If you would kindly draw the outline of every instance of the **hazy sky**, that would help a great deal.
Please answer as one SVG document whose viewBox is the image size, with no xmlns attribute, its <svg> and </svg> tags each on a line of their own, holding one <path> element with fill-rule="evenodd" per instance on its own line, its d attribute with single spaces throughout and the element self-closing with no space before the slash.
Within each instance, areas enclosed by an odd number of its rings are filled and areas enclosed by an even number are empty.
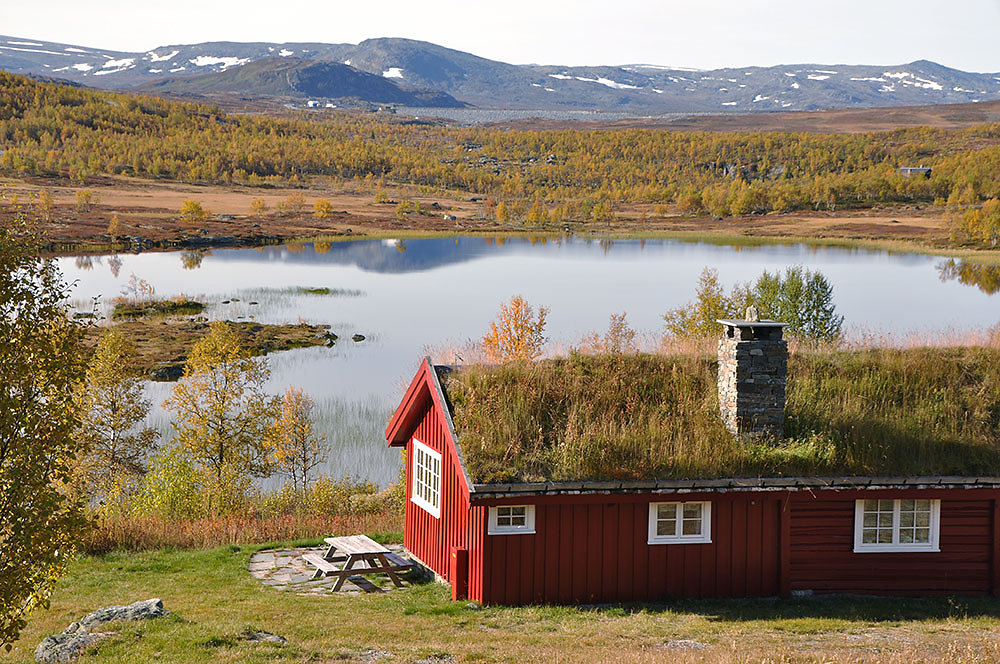
<svg viewBox="0 0 1000 664">
<path fill-rule="evenodd" d="M 473 0 L 247 0 L 243 2 L 203 0 L 0 0 L 0 34 L 129 51 L 143 51 L 162 45 L 208 41 L 270 41 L 356 42 L 371 37 L 405 37 L 424 40 L 506 62 L 578 65 L 643 63 L 702 68 L 808 62 L 832 64 L 895 64 L 924 58 L 969 71 L 1000 72 L 1000 0 L 688 0 L 682 3 L 674 0 L 494 0 L 486 3 Z"/>
</svg>

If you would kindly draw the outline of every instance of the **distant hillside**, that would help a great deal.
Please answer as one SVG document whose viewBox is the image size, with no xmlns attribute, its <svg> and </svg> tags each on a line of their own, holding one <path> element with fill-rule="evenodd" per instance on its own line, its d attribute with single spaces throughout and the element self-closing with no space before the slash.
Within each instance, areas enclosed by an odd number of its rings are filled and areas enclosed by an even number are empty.
<svg viewBox="0 0 1000 664">
<path fill-rule="evenodd" d="M 82 183 L 92 176 L 119 175 L 198 183 L 261 185 L 308 182 L 314 176 L 410 183 L 437 189 L 456 189 L 504 203 L 503 222 L 524 220 L 530 227 L 561 228 L 564 222 L 611 222 L 625 204 L 674 204 L 673 210 L 694 216 L 728 217 L 805 210 L 837 210 L 905 204 L 923 204 L 960 196 L 988 212 L 1000 196 L 1000 124 L 985 124 L 952 131 L 925 127 L 870 134 L 724 133 L 661 131 L 515 131 L 486 127 L 460 128 L 442 124 L 417 125 L 391 115 L 356 113 L 288 114 L 226 113 L 213 104 L 183 104 L 147 95 L 137 96 L 35 81 L 0 71 L 0 108 L 4 109 L 0 146 L 0 175 L 68 178 Z M 987 225 L 992 217 L 971 207 L 957 231 L 971 229 L 966 243 L 988 245 L 996 236 Z M 918 164 L 931 169 L 926 177 L 906 177 L 899 168 Z"/>
<path fill-rule="evenodd" d="M 290 58 L 347 65 L 392 82 L 449 94 L 457 100 L 487 109 L 601 109 L 643 114 L 678 112 L 738 113 L 965 103 L 1000 99 L 1000 73 L 968 73 L 924 60 L 898 65 L 843 65 L 801 64 L 709 70 L 689 70 L 647 64 L 616 66 L 566 67 L 551 65 L 511 65 L 421 41 L 390 38 L 368 39 L 358 44 L 209 42 L 200 44 L 163 46 L 143 53 L 124 53 L 0 35 L 0 69 L 16 73 L 57 77 L 100 87 L 126 89 L 159 79 L 176 80 L 225 71 L 263 59 Z M 252 87 L 258 81 L 246 78 L 243 94 L 264 94 Z"/>
<path fill-rule="evenodd" d="M 341 64 L 326 62 L 314 62 L 298 58 L 271 57 L 215 72 L 196 76 L 165 78 L 139 86 L 134 90 L 156 94 L 173 94 L 184 95 L 226 92 L 233 93 L 306 98 L 339 99 L 347 98 L 379 103 L 391 103 L 407 106 L 446 107 L 460 107 L 465 105 L 444 92 L 417 89 Z"/>
</svg>

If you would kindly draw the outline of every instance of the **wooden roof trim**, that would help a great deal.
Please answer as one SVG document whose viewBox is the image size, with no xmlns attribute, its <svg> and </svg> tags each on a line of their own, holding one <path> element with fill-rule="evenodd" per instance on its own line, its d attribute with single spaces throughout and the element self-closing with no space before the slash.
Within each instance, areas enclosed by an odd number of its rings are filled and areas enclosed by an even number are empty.
<svg viewBox="0 0 1000 664">
<path fill-rule="evenodd" d="M 410 415 L 421 399 L 430 396 L 430 391 L 427 384 L 426 370 L 429 366 L 429 358 L 425 357 L 389 422 L 385 432 L 386 441 L 390 447 L 406 445 L 413 430 L 407 431 Z"/>
<path fill-rule="evenodd" d="M 468 495 L 476 491 L 467 471 L 448 403 L 438 376 L 437 367 L 432 365 L 429 357 L 425 357 L 389 423 L 385 433 L 387 442 L 390 447 L 404 446 L 409 440 L 415 426 L 412 413 L 419 407 L 421 399 L 430 397 L 433 407 L 439 408 L 447 427 L 448 439 L 456 458 L 462 479 L 463 488 Z"/>
<path fill-rule="evenodd" d="M 1000 477 L 925 476 L 903 477 L 857 477 L 742 478 L 701 479 L 693 480 L 603 481 L 519 483 L 505 484 L 477 484 L 472 486 L 476 499 L 486 499 L 531 496 L 586 494 L 661 493 L 675 494 L 697 492 L 775 491 L 831 489 L 865 489 L 874 490 L 897 489 L 955 489 L 1000 488 Z"/>
<path fill-rule="evenodd" d="M 451 412 L 440 381 L 437 368 L 450 372 L 453 368 L 444 366 L 438 367 L 430 364 L 429 356 L 425 360 L 428 366 L 431 377 L 431 384 L 433 388 L 433 395 L 435 402 L 443 414 L 448 430 L 450 442 L 453 448 L 458 464 L 466 491 L 470 494 L 475 493 L 475 486 L 472 482 L 465 465 L 465 461 L 454 424 Z"/>
</svg>

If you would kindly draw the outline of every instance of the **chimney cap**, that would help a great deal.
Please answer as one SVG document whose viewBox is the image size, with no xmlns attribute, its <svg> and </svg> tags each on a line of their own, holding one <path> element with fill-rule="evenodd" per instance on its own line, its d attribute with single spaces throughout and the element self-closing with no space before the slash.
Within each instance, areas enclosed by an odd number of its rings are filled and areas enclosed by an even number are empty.
<svg viewBox="0 0 1000 664">
<path fill-rule="evenodd" d="M 771 320 L 756 320 L 734 319 L 717 319 L 716 322 L 728 326 L 744 328 L 752 328 L 757 327 L 764 328 L 785 327 L 790 324 Z"/>
</svg>

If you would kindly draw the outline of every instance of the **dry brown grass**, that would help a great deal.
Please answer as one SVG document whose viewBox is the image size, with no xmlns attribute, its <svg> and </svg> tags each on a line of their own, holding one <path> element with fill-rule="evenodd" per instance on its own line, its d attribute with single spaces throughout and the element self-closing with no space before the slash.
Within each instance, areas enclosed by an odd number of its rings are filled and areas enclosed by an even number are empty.
<svg viewBox="0 0 1000 664">
<path fill-rule="evenodd" d="M 123 517 L 99 517 L 95 526 L 80 543 L 82 551 L 89 554 L 99 554 L 111 551 L 145 551 L 169 548 L 192 548 L 203 549 L 226 545 L 238 545 L 313 538 L 335 534 L 354 534 L 364 532 L 400 532 L 403 526 L 401 514 L 395 510 L 373 514 L 351 515 L 295 515 L 205 518 L 186 520 L 175 520 L 152 517 L 131 516 Z"/>
<path fill-rule="evenodd" d="M 492 366 L 468 365 L 448 375 L 445 384 L 470 473 L 476 482 L 602 480 L 819 475 L 1000 475 L 1000 347 L 929 348 L 795 349 L 790 356 L 785 441 L 736 441 L 724 428 L 718 415 L 716 360 L 696 341 L 683 343 L 684 354 L 571 355 L 559 359 Z"/>
</svg>

